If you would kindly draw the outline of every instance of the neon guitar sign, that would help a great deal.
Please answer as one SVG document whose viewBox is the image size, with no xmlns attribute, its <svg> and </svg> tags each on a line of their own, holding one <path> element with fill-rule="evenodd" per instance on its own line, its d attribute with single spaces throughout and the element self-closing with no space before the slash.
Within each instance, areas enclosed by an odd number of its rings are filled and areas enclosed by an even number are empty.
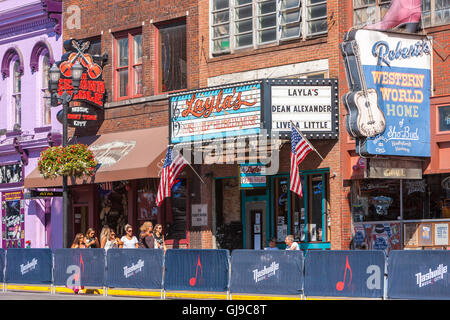
<svg viewBox="0 0 450 320">
<path fill-rule="evenodd" d="M 71 40 L 71 45 L 66 60 L 60 62 L 59 67 L 62 76 L 59 81 L 58 90 L 60 94 L 65 90 L 70 94 L 72 93 L 73 89 L 71 77 L 71 67 L 78 61 L 83 66 L 84 70 L 78 92 L 73 98 L 74 101 L 83 101 L 99 107 L 104 107 L 105 89 L 104 82 L 102 78 L 102 67 L 94 61 L 94 59 L 90 54 L 86 53 L 90 46 L 90 42 L 86 41 L 80 44 L 80 42 L 75 40 Z"/>
</svg>

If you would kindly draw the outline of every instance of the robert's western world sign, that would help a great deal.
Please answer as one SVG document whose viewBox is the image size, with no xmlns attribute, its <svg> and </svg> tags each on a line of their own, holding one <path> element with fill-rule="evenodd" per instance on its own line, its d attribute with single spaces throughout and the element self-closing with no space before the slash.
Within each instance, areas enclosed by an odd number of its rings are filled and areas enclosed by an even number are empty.
<svg viewBox="0 0 450 320">
<path fill-rule="evenodd" d="M 345 40 L 341 45 L 341 49 L 344 59 L 350 91 L 343 96 L 343 101 L 348 113 L 346 120 L 347 130 L 350 135 L 356 138 L 356 151 L 363 154 L 372 155 L 386 155 L 430 157 L 430 106 L 431 76 L 430 72 L 432 48 L 430 40 L 426 37 L 413 34 L 403 34 L 365 30 L 357 30 L 346 33 Z"/>
</svg>

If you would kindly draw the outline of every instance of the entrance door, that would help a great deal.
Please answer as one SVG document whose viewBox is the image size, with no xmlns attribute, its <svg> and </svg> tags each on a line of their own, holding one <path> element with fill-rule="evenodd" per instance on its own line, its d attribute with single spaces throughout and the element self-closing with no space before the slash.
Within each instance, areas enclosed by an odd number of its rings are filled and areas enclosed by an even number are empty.
<svg viewBox="0 0 450 320">
<path fill-rule="evenodd" d="M 73 207 L 74 219 L 73 223 L 74 229 L 74 238 L 77 233 L 81 233 L 85 236 L 88 228 L 88 211 L 89 207 L 87 206 L 75 206 Z"/>
<path fill-rule="evenodd" d="M 245 238 L 245 248 L 248 249 L 262 250 L 267 242 L 266 225 L 266 219 L 267 201 L 265 197 L 251 197 L 246 199 L 245 204 Z"/>
</svg>

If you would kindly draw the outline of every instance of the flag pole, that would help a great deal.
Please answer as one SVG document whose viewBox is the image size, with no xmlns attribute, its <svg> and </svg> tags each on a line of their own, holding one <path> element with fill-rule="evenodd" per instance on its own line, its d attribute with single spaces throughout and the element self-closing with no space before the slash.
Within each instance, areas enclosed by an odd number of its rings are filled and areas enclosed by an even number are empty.
<svg viewBox="0 0 450 320">
<path fill-rule="evenodd" d="M 309 141 L 309 140 L 306 139 L 306 136 L 305 138 L 300 130 L 298 130 L 298 129 L 295 125 L 291 119 L 291 124 L 295 129 L 302 137 L 311 148 L 318 154 L 320 158 L 324 161 L 324 159 L 321 155 L 314 147 Z"/>
<path fill-rule="evenodd" d="M 189 162 L 185 159 L 185 160 L 189 166 L 192 170 L 197 176 L 201 181 L 204 185 L 205 183 L 198 173 L 196 171 Z"/>
<path fill-rule="evenodd" d="M 197 176 L 201 181 L 204 185 L 205 183 L 198 173 L 197 172 L 192 166 L 189 161 L 187 161 L 183 154 L 181 154 L 178 150 L 178 154 L 180 154 L 192 170 Z M 169 145 L 168 147 L 170 148 L 171 146 L 173 149 L 173 145 Z"/>
</svg>

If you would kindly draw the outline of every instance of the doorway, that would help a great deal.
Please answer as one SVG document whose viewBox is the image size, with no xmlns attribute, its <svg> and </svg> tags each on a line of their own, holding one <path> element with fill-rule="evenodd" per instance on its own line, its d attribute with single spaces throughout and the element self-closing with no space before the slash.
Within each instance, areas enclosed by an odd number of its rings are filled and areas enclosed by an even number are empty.
<svg viewBox="0 0 450 320">
<path fill-rule="evenodd" d="M 73 232 L 74 238 L 77 233 L 81 233 L 84 235 L 86 234 L 88 227 L 88 215 L 89 207 L 87 206 L 78 206 L 74 205 L 73 210 L 73 215 L 74 221 L 73 219 L 74 233 Z"/>
<path fill-rule="evenodd" d="M 244 248 L 249 249 L 262 250 L 266 246 L 267 242 L 267 204 L 268 204 L 266 196 L 252 196 L 250 197 L 244 197 L 243 206 L 244 204 L 244 212 L 245 222 L 244 226 L 245 230 L 244 235 Z"/>
</svg>

